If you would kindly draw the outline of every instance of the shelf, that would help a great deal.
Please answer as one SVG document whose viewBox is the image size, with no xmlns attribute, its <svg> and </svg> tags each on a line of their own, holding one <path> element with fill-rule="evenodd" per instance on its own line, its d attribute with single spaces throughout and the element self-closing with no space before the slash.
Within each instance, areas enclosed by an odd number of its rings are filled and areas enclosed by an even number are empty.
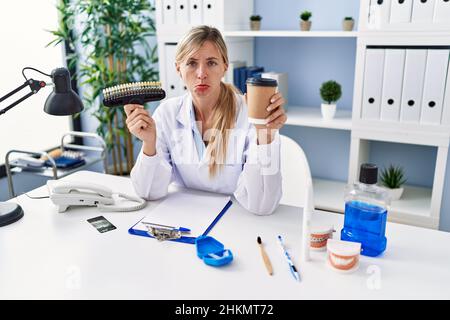
<svg viewBox="0 0 450 320">
<path fill-rule="evenodd" d="M 412 186 L 404 186 L 405 189 L 401 199 L 391 203 L 391 207 L 388 213 L 388 220 L 392 222 L 404 223 L 423 227 L 438 228 L 437 221 L 431 217 L 431 198 L 432 192 L 431 188 L 427 188 Z M 344 201 L 346 182 L 318 179 L 313 179 L 315 208 L 323 210 L 344 213 L 345 206 Z"/>
<path fill-rule="evenodd" d="M 320 107 L 309 107 L 287 106 L 287 116 L 288 118 L 286 124 L 291 125 L 313 127 L 333 129 L 346 130 L 351 130 L 352 126 L 352 115 L 350 110 L 342 109 L 337 108 L 335 117 L 330 120 L 324 120 L 321 114 Z"/>
<path fill-rule="evenodd" d="M 358 32 L 356 31 L 311 31 L 289 30 L 261 30 L 259 31 L 225 31 L 224 33 L 225 37 L 329 37 L 327 38 L 334 37 L 357 38 Z"/>
<path fill-rule="evenodd" d="M 74 168 L 62 169 L 57 169 L 57 177 L 60 178 L 64 177 L 70 174 L 83 169 L 96 163 L 104 161 L 102 157 L 94 157 L 84 156 L 85 164 L 79 166 Z M 50 167 L 45 167 L 41 169 L 29 169 L 16 166 L 11 168 L 11 173 L 17 173 L 35 175 L 44 177 L 53 178 L 54 177 L 53 173 L 53 169 Z"/>
</svg>

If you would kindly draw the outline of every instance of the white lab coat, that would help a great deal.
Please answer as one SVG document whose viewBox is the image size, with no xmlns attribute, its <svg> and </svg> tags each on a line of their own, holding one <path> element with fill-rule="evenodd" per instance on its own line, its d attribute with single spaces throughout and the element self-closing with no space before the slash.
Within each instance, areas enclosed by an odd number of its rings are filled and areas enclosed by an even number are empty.
<svg viewBox="0 0 450 320">
<path fill-rule="evenodd" d="M 282 195 L 280 167 L 280 139 L 277 131 L 274 141 L 270 144 L 264 145 L 256 145 L 256 130 L 253 125 L 248 123 L 247 108 L 242 96 L 237 96 L 237 115 L 235 128 L 231 130 L 227 150 L 227 158 L 225 164 L 213 178 L 209 178 L 208 157 L 207 152 L 203 152 L 203 157 L 199 159 L 192 131 L 193 122 L 190 116 L 192 105 L 192 96 L 188 93 L 183 96 L 169 99 L 160 104 L 152 116 L 156 122 L 157 130 L 157 154 L 151 157 L 146 155 L 141 151 L 130 174 L 133 185 L 137 194 L 147 200 L 154 200 L 165 196 L 168 191 L 168 185 L 172 182 L 185 187 L 233 195 L 240 204 L 249 211 L 259 215 L 271 214 L 278 206 Z"/>
</svg>

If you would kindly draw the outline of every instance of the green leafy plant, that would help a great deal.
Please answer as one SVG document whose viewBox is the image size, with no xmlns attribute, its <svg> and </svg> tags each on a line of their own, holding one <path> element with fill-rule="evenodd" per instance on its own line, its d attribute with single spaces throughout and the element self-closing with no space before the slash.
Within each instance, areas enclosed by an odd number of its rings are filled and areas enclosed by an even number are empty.
<svg viewBox="0 0 450 320">
<path fill-rule="evenodd" d="M 344 18 L 344 20 L 351 21 L 353 21 L 353 18 L 350 16 L 348 16 Z"/>
<path fill-rule="evenodd" d="M 262 19 L 263 18 L 259 15 L 252 15 L 251 17 L 250 15 L 250 20 L 253 21 L 261 21 Z"/>
<path fill-rule="evenodd" d="M 395 166 L 391 164 L 388 168 L 383 168 L 383 169 L 380 174 L 380 180 L 382 184 L 383 185 L 391 189 L 395 189 L 399 188 L 407 181 L 404 177 L 404 171 L 402 167 L 400 166 Z"/>
<path fill-rule="evenodd" d="M 312 13 L 309 11 L 303 11 L 300 15 L 300 19 L 304 21 L 309 21 L 310 17 L 311 19 Z"/>
<path fill-rule="evenodd" d="M 107 108 L 102 106 L 100 102 L 101 93 L 104 88 L 123 83 L 139 81 L 158 81 L 158 71 L 154 65 L 157 61 L 157 47 L 149 44 L 150 37 L 155 36 L 154 13 L 154 8 L 148 0 L 60 0 L 57 4 L 61 19 L 58 29 L 50 32 L 56 37 L 49 45 L 65 41 L 74 51 L 68 58 L 68 64 L 77 66 L 78 71 L 75 76 L 83 90 L 83 97 L 86 108 L 91 110 L 98 122 L 97 133 L 104 138 L 112 156 L 115 174 L 129 173 L 134 163 L 133 148 L 133 138 L 126 126 L 124 108 Z M 122 153 L 126 162 L 127 170 L 122 169 Z"/>
<path fill-rule="evenodd" d="M 341 85 L 335 81 L 334 80 L 330 80 L 323 83 L 322 84 L 320 88 L 320 95 L 324 102 L 327 102 L 328 104 L 332 104 L 332 102 L 335 102 L 339 100 L 342 94 Z"/>
</svg>

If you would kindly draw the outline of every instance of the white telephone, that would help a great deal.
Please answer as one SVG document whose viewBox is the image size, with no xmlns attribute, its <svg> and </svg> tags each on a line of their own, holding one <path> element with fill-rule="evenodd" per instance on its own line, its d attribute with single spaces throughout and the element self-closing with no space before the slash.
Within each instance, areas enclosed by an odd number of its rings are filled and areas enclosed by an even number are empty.
<svg viewBox="0 0 450 320">
<path fill-rule="evenodd" d="M 96 206 L 103 211 L 133 211 L 143 209 L 146 205 L 146 201 L 140 198 L 113 192 L 108 188 L 98 184 L 74 181 L 47 180 L 47 186 L 49 190 L 49 196 L 51 200 L 58 208 L 58 212 L 65 212 L 69 206 Z M 116 198 L 120 198 L 139 203 L 136 205 L 129 205 L 125 206 L 119 205 L 119 199 L 114 200 L 114 194 Z"/>
</svg>

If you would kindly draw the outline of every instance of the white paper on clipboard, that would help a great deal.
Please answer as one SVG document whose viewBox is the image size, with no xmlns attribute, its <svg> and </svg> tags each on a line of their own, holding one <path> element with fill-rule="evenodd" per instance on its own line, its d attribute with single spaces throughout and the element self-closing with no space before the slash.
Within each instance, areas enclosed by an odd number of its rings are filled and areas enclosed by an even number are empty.
<svg viewBox="0 0 450 320">
<path fill-rule="evenodd" d="M 202 235 L 203 233 L 214 220 L 217 216 L 224 208 L 230 200 L 230 196 L 212 193 L 206 193 L 190 192 L 185 189 L 181 192 L 177 192 L 171 193 L 139 222 L 133 228 L 133 230 L 140 231 L 147 231 L 148 229 L 145 223 L 152 223 L 176 227 L 183 227 L 191 230 L 190 234 L 186 234 L 186 236 L 192 236 L 196 237 Z"/>
</svg>

